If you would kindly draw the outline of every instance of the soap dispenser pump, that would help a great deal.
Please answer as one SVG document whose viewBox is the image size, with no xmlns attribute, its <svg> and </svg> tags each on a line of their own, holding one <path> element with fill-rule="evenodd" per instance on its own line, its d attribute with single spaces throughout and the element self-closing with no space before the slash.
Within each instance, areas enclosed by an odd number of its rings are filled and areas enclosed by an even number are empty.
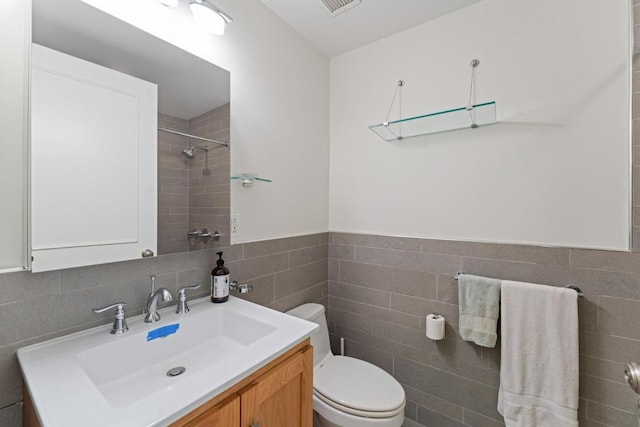
<svg viewBox="0 0 640 427">
<path fill-rule="evenodd" d="M 216 262 L 217 266 L 212 270 L 211 277 L 211 301 L 214 303 L 221 303 L 226 302 L 229 298 L 229 283 L 230 274 L 229 269 L 224 266 L 224 261 L 222 257 L 223 253 L 222 251 L 216 253 L 220 257 Z"/>
</svg>

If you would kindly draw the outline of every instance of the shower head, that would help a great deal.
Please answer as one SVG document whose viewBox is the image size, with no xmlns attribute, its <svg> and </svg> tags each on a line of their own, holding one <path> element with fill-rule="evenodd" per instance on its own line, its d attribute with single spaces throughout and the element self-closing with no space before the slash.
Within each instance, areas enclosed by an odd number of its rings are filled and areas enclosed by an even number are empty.
<svg viewBox="0 0 640 427">
<path fill-rule="evenodd" d="M 188 159 L 192 160 L 195 156 L 193 152 L 196 149 L 200 149 L 206 152 L 208 152 L 208 147 L 204 146 L 194 146 L 189 149 L 185 149 L 180 152 Z"/>
</svg>

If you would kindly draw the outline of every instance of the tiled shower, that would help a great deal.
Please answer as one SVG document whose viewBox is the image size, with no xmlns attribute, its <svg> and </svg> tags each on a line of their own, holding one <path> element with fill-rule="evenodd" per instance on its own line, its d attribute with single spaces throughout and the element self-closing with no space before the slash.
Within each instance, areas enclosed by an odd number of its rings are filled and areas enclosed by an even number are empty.
<svg viewBox="0 0 640 427">
<path fill-rule="evenodd" d="M 165 132 L 158 132 L 158 253 L 163 254 L 227 246 L 229 242 L 230 205 L 229 204 L 230 177 L 229 148 Z M 166 128 L 193 135 L 221 141 L 229 141 L 230 117 L 229 103 L 189 120 L 182 119 L 164 114 L 159 114 L 158 123 L 160 128 Z M 205 227 L 211 232 L 219 231 L 222 235 L 220 241 L 195 237 L 187 238 L 187 232 L 194 230 L 202 231 Z M 195 150 L 195 158 L 190 160 L 181 154 L 182 150 L 190 148 L 195 145 L 208 146 L 208 151 Z"/>
</svg>

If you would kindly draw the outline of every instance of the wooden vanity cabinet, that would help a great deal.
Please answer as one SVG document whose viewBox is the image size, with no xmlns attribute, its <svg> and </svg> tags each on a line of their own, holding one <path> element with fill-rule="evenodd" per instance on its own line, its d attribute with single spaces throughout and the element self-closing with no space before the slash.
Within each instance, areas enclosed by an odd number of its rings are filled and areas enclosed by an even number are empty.
<svg viewBox="0 0 640 427">
<path fill-rule="evenodd" d="M 213 399 L 170 425 L 170 427 L 312 427 L 312 398 L 313 350 L 308 340 L 302 343 Z"/>
<path fill-rule="evenodd" d="M 211 407 L 193 418 L 189 419 L 193 413 L 189 414 L 181 420 L 185 424 L 173 424 L 173 426 L 194 427 L 236 427 L 240 426 L 240 395 L 234 394 L 219 404 Z"/>
</svg>

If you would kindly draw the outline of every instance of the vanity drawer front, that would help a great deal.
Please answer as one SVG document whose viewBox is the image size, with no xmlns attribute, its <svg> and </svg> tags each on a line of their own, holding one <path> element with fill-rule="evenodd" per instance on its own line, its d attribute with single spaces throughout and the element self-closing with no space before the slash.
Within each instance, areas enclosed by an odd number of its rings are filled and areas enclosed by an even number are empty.
<svg viewBox="0 0 640 427">
<path fill-rule="evenodd" d="M 240 426 L 240 396 L 234 394 L 224 401 L 206 411 L 192 420 L 183 425 L 185 427 L 236 427 Z"/>
</svg>

